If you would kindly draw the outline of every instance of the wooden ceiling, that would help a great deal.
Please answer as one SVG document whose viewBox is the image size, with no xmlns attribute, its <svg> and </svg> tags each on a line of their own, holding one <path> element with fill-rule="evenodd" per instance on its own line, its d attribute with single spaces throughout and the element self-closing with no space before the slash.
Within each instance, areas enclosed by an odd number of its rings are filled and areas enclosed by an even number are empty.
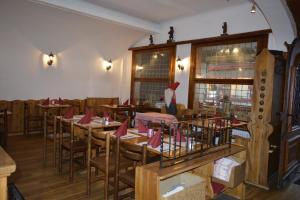
<svg viewBox="0 0 300 200">
<path fill-rule="evenodd" d="M 297 28 L 297 34 L 299 38 L 300 36 L 300 14 L 299 10 L 300 6 L 300 1 L 298 0 L 286 0 L 288 6 L 294 18 Z"/>
</svg>

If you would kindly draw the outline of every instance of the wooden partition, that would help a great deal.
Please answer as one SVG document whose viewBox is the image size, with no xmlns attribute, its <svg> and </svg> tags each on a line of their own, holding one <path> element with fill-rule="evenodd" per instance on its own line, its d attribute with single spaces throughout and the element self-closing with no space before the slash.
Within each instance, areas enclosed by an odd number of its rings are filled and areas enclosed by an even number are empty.
<svg viewBox="0 0 300 200">
<path fill-rule="evenodd" d="M 182 173 L 186 172 L 190 172 L 203 178 L 206 180 L 206 197 L 209 199 L 213 198 L 214 196 L 211 184 L 211 180 L 213 172 L 214 162 L 219 159 L 229 156 L 234 156 L 246 160 L 246 152 L 245 148 L 237 145 L 232 145 L 231 149 L 225 149 L 210 153 L 201 157 L 168 167 L 164 168 L 159 168 L 159 162 L 151 163 L 143 166 L 139 166 L 136 168 L 135 187 L 135 198 L 138 200 L 157 200 L 161 199 L 160 194 L 160 186 L 161 182 Z M 245 185 L 243 181 L 235 188 L 226 190 L 229 195 L 236 197 L 240 199 L 245 199 Z"/>
<path fill-rule="evenodd" d="M 119 105 L 119 99 L 118 97 L 108 98 L 90 97 L 89 97 L 85 99 L 84 108 L 85 109 L 87 108 L 93 110 L 96 114 L 99 113 L 103 112 L 106 110 L 103 108 L 99 106 L 102 105 Z"/>
</svg>

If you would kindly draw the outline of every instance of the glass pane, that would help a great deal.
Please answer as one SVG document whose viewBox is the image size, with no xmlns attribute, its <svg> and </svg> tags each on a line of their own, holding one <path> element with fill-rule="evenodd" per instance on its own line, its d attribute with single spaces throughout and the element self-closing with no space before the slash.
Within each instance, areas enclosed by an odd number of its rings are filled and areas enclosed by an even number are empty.
<svg viewBox="0 0 300 200">
<path fill-rule="evenodd" d="M 149 104 L 152 106 L 156 106 L 154 105 L 161 102 L 160 99 L 164 96 L 164 92 L 167 87 L 168 87 L 168 83 L 166 82 L 135 82 L 134 89 L 134 98 L 138 105 L 139 104 Z"/>
<path fill-rule="evenodd" d="M 160 51 L 145 52 L 137 53 L 135 59 L 136 57 L 135 63 L 136 61 L 136 72 L 135 77 L 138 78 L 169 78 L 169 71 L 170 65 L 169 67 L 170 59 L 170 54 L 168 50 L 158 50 Z"/>
<path fill-rule="evenodd" d="M 222 84 L 204 84 L 200 83 L 195 85 L 194 109 L 201 109 L 202 106 L 207 106 L 214 107 L 217 111 L 220 106 L 220 100 L 227 96 L 231 104 L 231 113 L 237 116 L 237 119 L 245 121 L 248 121 L 248 115 L 251 110 L 252 101 L 253 87 L 252 85 L 244 85 Z"/>
<path fill-rule="evenodd" d="M 228 45 L 223 45 L 203 47 L 199 47 L 197 50 L 196 75 L 196 78 L 207 78 L 230 79 L 239 79 L 248 78 L 252 79 L 254 76 L 255 65 L 257 46 L 257 42 L 253 42 L 249 43 L 244 43 Z"/>
</svg>

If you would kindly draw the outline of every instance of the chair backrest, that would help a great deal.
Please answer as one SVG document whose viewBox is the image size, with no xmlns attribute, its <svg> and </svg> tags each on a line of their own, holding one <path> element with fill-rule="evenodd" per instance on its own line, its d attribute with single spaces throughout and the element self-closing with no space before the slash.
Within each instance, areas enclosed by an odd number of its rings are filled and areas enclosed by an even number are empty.
<svg viewBox="0 0 300 200">
<path fill-rule="evenodd" d="M 137 164 L 142 165 L 146 164 L 147 158 L 147 146 L 146 144 L 142 145 L 133 144 L 128 142 L 129 141 L 120 141 L 119 150 L 120 148 L 119 154 L 123 157 L 134 162 L 135 163 L 139 163 Z M 119 139 L 120 138 L 116 139 L 119 140 Z"/>
<path fill-rule="evenodd" d="M 63 139 L 69 139 L 71 144 L 72 144 L 72 143 L 74 139 L 73 129 L 74 125 L 72 121 L 69 121 L 59 120 L 59 139 L 60 143 L 61 143 Z M 71 134 L 70 135 L 70 137 L 66 138 L 67 137 L 62 135 L 67 133 Z"/>
<path fill-rule="evenodd" d="M 27 100 L 25 101 L 24 102 L 24 112 L 25 116 L 42 116 L 42 114 L 41 109 L 36 105 L 38 105 L 40 101 L 36 100 Z"/>
</svg>

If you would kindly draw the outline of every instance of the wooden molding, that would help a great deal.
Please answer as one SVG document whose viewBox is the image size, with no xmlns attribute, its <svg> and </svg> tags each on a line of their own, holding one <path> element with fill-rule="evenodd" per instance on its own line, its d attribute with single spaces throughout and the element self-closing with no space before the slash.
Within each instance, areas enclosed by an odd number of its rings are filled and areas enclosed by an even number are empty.
<svg viewBox="0 0 300 200">
<path fill-rule="evenodd" d="M 213 37 L 200 39 L 188 40 L 181 41 L 170 43 L 164 43 L 160 44 L 152 45 L 137 47 L 131 47 L 127 50 L 137 51 L 142 50 L 151 50 L 161 48 L 166 48 L 173 47 L 177 45 L 187 44 L 191 43 L 192 44 L 196 44 L 203 43 L 207 45 L 207 43 L 219 43 L 221 42 L 226 43 L 232 41 L 230 40 L 239 39 L 247 39 L 251 38 L 255 39 L 256 37 L 260 37 L 266 35 L 267 35 L 273 31 L 270 29 L 266 29 L 264 30 L 235 34 Z"/>
</svg>

